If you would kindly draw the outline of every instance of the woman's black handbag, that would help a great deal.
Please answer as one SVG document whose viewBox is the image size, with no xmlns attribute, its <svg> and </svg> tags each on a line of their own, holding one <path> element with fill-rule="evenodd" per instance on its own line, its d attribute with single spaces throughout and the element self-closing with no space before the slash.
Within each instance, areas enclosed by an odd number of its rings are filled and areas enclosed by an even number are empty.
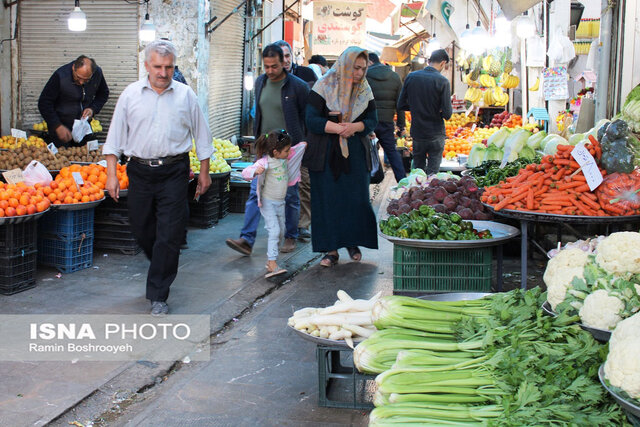
<svg viewBox="0 0 640 427">
<path fill-rule="evenodd" d="M 377 184 L 383 181 L 385 176 L 383 168 L 380 161 L 378 149 L 378 139 L 376 138 L 370 140 L 371 162 L 371 169 L 370 184 Z"/>
</svg>

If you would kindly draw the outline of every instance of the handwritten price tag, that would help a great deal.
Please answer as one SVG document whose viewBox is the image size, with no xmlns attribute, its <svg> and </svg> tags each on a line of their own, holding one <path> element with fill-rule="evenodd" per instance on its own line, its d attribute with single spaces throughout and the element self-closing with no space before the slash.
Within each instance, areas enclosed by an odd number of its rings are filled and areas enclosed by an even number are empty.
<svg viewBox="0 0 640 427">
<path fill-rule="evenodd" d="M 107 168 L 107 162 L 106 160 L 102 160 L 98 162 L 97 163 L 97 164 L 102 166 L 106 168 Z"/>
<path fill-rule="evenodd" d="M 91 140 L 93 141 L 88 141 L 86 147 L 87 145 L 87 150 L 90 151 L 98 150 L 99 148 L 99 142 L 96 140 Z"/>
<path fill-rule="evenodd" d="M 58 150 L 54 143 L 51 143 L 47 145 L 47 149 L 55 156 L 58 152 Z"/>
<path fill-rule="evenodd" d="M 72 176 L 77 186 L 80 187 L 84 182 L 80 172 L 72 172 Z"/>
<path fill-rule="evenodd" d="M 473 108 L 474 108 L 473 103 L 465 112 L 465 116 L 468 116 Z"/>
<path fill-rule="evenodd" d="M 27 135 L 25 131 L 17 129 L 12 128 L 11 131 L 11 135 L 15 138 L 22 138 L 27 139 Z"/>
<path fill-rule="evenodd" d="M 8 184 L 16 184 L 16 183 L 24 181 L 24 179 L 23 174 L 21 169 L 13 169 L 2 173 L 4 177 Z"/>
<path fill-rule="evenodd" d="M 593 157 L 585 147 L 582 142 L 575 146 L 572 152 L 572 156 L 580 166 L 591 191 L 597 188 L 603 181 L 603 177 Z"/>
</svg>

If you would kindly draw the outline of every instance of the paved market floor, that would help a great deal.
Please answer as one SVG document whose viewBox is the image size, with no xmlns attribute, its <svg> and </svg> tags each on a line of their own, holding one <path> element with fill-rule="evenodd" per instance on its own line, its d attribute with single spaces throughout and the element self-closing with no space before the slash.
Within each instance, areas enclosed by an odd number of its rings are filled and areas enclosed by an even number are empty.
<svg viewBox="0 0 640 427">
<path fill-rule="evenodd" d="M 363 263 L 349 263 L 346 251 L 341 252 L 341 262 L 336 268 L 325 270 L 318 265 L 319 256 L 311 251 L 310 244 L 299 244 L 296 251 L 282 258 L 284 266 L 296 275 L 277 282 L 263 279 L 266 248 L 266 233 L 261 227 L 253 256 L 243 257 L 227 248 L 224 239 L 237 236 L 243 220 L 242 214 L 231 214 L 212 229 L 190 229 L 189 248 L 181 256 L 180 269 L 169 300 L 172 314 L 211 314 L 211 331 L 218 331 L 212 340 L 211 361 L 195 363 L 103 362 L 57 362 L 35 363 L 4 362 L 0 366 L 0 425 L 14 426 L 67 425 L 72 422 L 88 425 L 176 425 L 366 425 L 366 411 L 318 407 L 317 365 L 314 345 L 296 336 L 286 328 L 286 320 L 296 308 L 332 304 L 337 290 L 344 289 L 355 297 L 369 297 L 379 289 L 389 295 L 392 291 L 392 245 L 379 238 L 379 251 L 363 250 Z M 131 256 L 97 251 L 94 255 L 94 267 L 71 274 L 58 275 L 56 270 L 39 267 L 37 287 L 16 295 L 0 297 L 0 314 L 76 313 L 81 314 L 127 314 L 148 312 L 149 304 L 144 296 L 147 262 L 143 255 Z M 374 189 L 376 210 L 393 178 L 389 171 L 385 182 Z M 516 259 L 512 270 L 520 270 Z"/>
</svg>

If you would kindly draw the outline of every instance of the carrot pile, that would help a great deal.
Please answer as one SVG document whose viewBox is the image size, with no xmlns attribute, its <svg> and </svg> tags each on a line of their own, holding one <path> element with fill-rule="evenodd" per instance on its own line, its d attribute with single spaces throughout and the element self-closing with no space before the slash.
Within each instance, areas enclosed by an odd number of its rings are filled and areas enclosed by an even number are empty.
<svg viewBox="0 0 640 427">
<path fill-rule="evenodd" d="M 505 209 L 564 215 L 613 216 L 640 214 L 640 210 L 632 209 L 636 205 L 631 205 L 626 209 L 599 197 L 591 191 L 582 172 L 578 163 L 573 160 L 571 153 L 575 146 L 558 144 L 556 156 L 547 155 L 543 157 L 540 164 L 531 164 L 520 170 L 518 175 L 510 177 L 496 185 L 485 188 L 481 201 L 493 206 L 496 211 Z M 600 160 L 602 154 L 599 142 L 594 138 L 590 138 L 591 144 L 585 145 L 596 160 Z M 599 168 L 605 178 L 607 174 L 603 168 Z"/>
</svg>

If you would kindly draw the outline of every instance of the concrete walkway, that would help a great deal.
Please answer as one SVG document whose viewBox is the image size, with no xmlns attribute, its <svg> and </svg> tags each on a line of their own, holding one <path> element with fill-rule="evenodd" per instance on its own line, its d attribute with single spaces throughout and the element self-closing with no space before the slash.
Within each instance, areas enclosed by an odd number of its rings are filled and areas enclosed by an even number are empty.
<svg viewBox="0 0 640 427">
<path fill-rule="evenodd" d="M 124 362 L 4 362 L 0 366 L 0 426 L 43 426 L 53 420 L 73 419 L 75 412 L 84 415 L 98 411 L 98 406 L 82 410 L 83 403 L 111 405 L 115 394 L 129 396 L 154 386 L 174 368 L 174 363 Z M 189 229 L 189 247 L 181 256 L 178 276 L 172 287 L 168 303 L 173 314 L 211 314 L 211 331 L 218 331 L 280 285 L 288 277 L 281 277 L 277 280 L 265 280 L 266 233 L 261 222 L 252 257 L 244 257 L 229 249 L 224 242 L 227 237 L 237 238 L 244 216 L 232 213 L 212 229 Z M 144 296 L 148 262 L 142 253 L 132 257 L 112 252 L 95 251 L 93 268 L 59 276 L 57 270 L 38 266 L 38 287 L 12 296 L 0 296 L 0 314 L 127 314 L 148 313 L 149 303 Z M 295 252 L 282 256 L 282 265 L 291 272 L 303 271 L 310 262 L 317 261 L 318 255 L 311 252 L 310 243 L 299 243 Z M 230 350 L 228 357 L 260 367 L 264 360 L 243 357 Z M 313 296 L 307 304 L 326 304 L 336 298 L 311 292 Z M 269 328 L 285 335 L 286 315 L 281 313 L 284 323 L 270 323 Z M 326 285 L 308 276 L 308 290 Z M 391 176 L 372 193 L 384 194 Z M 306 348 L 314 347 L 297 339 L 296 346 Z M 298 300 L 295 305 L 301 304 L 305 297 L 296 293 Z M 289 354 L 294 359 L 300 357 L 293 351 Z M 306 364 L 314 362 L 307 354 Z M 310 385 L 315 380 L 311 377 L 306 379 Z"/>
</svg>

